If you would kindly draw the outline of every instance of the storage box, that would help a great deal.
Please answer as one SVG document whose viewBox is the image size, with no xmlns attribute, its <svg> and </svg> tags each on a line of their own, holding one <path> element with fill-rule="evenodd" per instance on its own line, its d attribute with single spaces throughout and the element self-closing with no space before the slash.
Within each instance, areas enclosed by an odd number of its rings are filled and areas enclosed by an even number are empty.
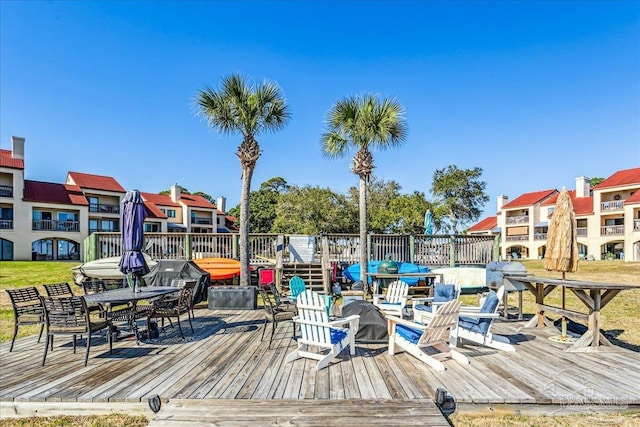
<svg viewBox="0 0 640 427">
<path fill-rule="evenodd" d="M 257 288 L 254 286 L 213 286 L 208 288 L 208 308 L 213 310 L 220 309 L 253 310 L 257 308 Z"/>
</svg>

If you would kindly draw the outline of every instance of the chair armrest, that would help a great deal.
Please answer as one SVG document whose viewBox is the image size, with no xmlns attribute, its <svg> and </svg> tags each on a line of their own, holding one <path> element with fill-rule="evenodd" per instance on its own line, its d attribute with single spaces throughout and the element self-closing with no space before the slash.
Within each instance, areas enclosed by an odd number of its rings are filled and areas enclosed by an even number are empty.
<svg viewBox="0 0 640 427">
<path fill-rule="evenodd" d="M 329 322 L 329 325 L 334 326 L 338 326 L 346 323 L 350 323 L 354 321 L 354 320 L 358 320 L 359 322 L 360 316 L 358 315 L 350 315 L 350 316 L 343 318 L 337 319 Z"/>
<path fill-rule="evenodd" d="M 405 326 L 410 327 L 415 329 L 424 330 L 429 326 L 421 324 L 408 320 L 402 319 L 399 317 L 391 315 L 387 315 L 386 317 L 391 326 L 395 324 L 401 324 Z"/>
<path fill-rule="evenodd" d="M 460 309 L 460 313 L 475 313 L 480 312 L 481 307 L 473 306 L 461 306 Z"/>
<path fill-rule="evenodd" d="M 383 294 L 373 294 L 372 296 L 373 300 L 373 304 L 377 304 L 378 303 L 382 301 L 380 300 L 385 300 L 385 295 Z"/>
<path fill-rule="evenodd" d="M 412 298 L 413 303 L 420 303 L 433 302 L 434 297 L 421 297 L 417 298 Z"/>
</svg>

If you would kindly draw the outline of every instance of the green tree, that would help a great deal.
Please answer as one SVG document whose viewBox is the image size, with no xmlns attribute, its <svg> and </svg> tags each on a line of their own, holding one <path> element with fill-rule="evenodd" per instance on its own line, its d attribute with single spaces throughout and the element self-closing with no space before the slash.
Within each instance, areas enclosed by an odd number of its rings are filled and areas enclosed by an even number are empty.
<svg viewBox="0 0 640 427">
<path fill-rule="evenodd" d="M 371 149 L 384 150 L 402 144 L 407 136 L 407 127 L 404 118 L 404 109 L 396 100 L 390 99 L 379 100 L 375 95 L 365 95 L 359 98 L 353 96 L 337 101 L 329 111 L 326 130 L 321 139 L 322 153 L 329 158 L 337 158 L 344 157 L 352 149 L 357 151 L 352 160 L 351 171 L 359 177 L 359 222 L 361 279 L 364 283 L 367 279 L 367 254 L 366 250 L 367 220 L 367 193 L 366 184 L 369 180 L 375 167 Z"/>
<path fill-rule="evenodd" d="M 215 205 L 216 205 L 216 202 L 214 198 L 208 194 L 204 192 L 198 191 L 199 192 L 194 192 L 193 195 L 200 196 L 202 197 L 209 202 Z"/>
<path fill-rule="evenodd" d="M 276 207 L 279 202 L 280 195 L 288 191 L 289 186 L 283 178 L 279 177 L 274 177 L 262 183 L 258 191 L 251 191 L 249 209 L 251 213 L 250 227 L 253 233 L 271 233 L 276 216 Z M 240 212 L 240 205 L 229 210 L 230 214 L 237 217 Z"/>
<path fill-rule="evenodd" d="M 191 194 L 188 189 L 176 184 L 182 195 L 183 194 Z M 164 190 L 159 192 L 158 194 L 163 195 L 169 195 L 171 194 L 171 190 L 169 188 L 168 190 Z"/>
<path fill-rule="evenodd" d="M 271 231 L 279 233 L 289 233 L 315 235 L 326 233 L 354 233 L 357 229 L 357 209 L 349 203 L 344 195 L 335 193 L 328 188 L 322 188 L 315 186 L 292 186 L 286 193 L 282 193 L 276 207 L 276 218 Z"/>
<path fill-rule="evenodd" d="M 431 190 L 437 205 L 436 209 L 442 227 L 448 229 L 453 233 L 459 233 L 459 226 L 464 226 L 477 220 L 480 216 L 482 206 L 490 199 L 485 192 L 486 182 L 480 180 L 483 170 L 478 167 L 471 169 L 460 169 L 454 164 L 435 171 Z"/>
<path fill-rule="evenodd" d="M 390 210 L 390 205 L 391 201 L 399 197 L 401 188 L 400 184 L 395 181 L 385 181 L 372 175 L 366 185 L 367 203 L 367 231 L 374 233 L 388 233 L 393 222 L 394 215 Z M 349 200 L 357 207 L 359 204 L 359 189 L 356 187 L 351 187 L 348 192 Z"/>
<path fill-rule="evenodd" d="M 433 210 L 433 204 L 426 200 L 424 193 L 415 191 L 413 194 L 402 194 L 390 201 L 389 206 L 387 210 L 389 218 L 389 224 L 387 232 L 391 233 L 412 234 L 424 234 L 424 220 L 425 212 L 429 209 Z"/>
<path fill-rule="evenodd" d="M 598 177 L 594 177 L 589 180 L 590 187 L 592 188 L 601 183 L 606 178 Z"/>
<path fill-rule="evenodd" d="M 240 236 L 240 285 L 248 285 L 250 280 L 249 259 L 249 205 L 252 176 L 261 153 L 261 149 L 255 136 L 262 132 L 272 132 L 282 129 L 291 116 L 283 94 L 277 84 L 266 81 L 261 84 L 255 84 L 236 74 L 232 74 L 222 79 L 221 89 L 215 90 L 207 86 L 197 94 L 196 105 L 200 115 L 205 118 L 210 126 L 226 134 L 240 133 L 243 139 L 236 152 L 240 162 L 242 173 L 242 182 L 239 232 Z"/>
</svg>

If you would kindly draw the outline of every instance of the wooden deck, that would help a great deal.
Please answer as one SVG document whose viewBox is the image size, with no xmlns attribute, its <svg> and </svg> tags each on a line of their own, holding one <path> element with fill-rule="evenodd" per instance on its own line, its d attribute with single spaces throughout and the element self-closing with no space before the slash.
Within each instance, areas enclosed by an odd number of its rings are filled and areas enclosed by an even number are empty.
<svg viewBox="0 0 640 427">
<path fill-rule="evenodd" d="M 196 308 L 195 334 L 186 327 L 186 343 L 171 327 L 160 333 L 160 339 L 143 341 L 137 346 L 134 339 L 124 339 L 114 344 L 114 352 L 110 355 L 104 338 L 95 338 L 87 367 L 83 366 L 83 346 L 73 355 L 70 342 L 57 337 L 53 351 L 48 353 L 46 367 L 40 367 L 44 342 L 36 343 L 37 335 L 18 340 L 11 354 L 8 342 L 0 345 L 0 417 L 60 411 L 81 412 L 120 410 L 149 412 L 148 399 L 157 394 L 163 402 L 163 408 L 151 425 L 166 425 L 166 410 L 172 407 L 177 411 L 187 406 L 226 408 L 228 413 L 238 415 L 238 405 L 247 410 L 256 404 L 262 414 L 287 406 L 296 418 L 307 413 L 309 421 L 298 425 L 315 425 L 319 408 L 351 406 L 355 414 L 377 414 L 374 410 L 363 411 L 368 402 L 391 402 L 390 407 L 418 415 L 434 412 L 432 400 L 437 388 L 442 387 L 455 397 L 459 411 L 468 412 L 515 410 L 525 413 L 575 412 L 621 410 L 640 405 L 640 353 L 618 347 L 612 351 L 593 353 L 568 353 L 565 346 L 546 339 L 558 332 L 552 329 L 522 329 L 523 322 L 502 322 L 494 325 L 494 332 L 506 335 L 516 344 L 517 352 L 509 353 L 470 345 L 460 348 L 472 363 L 463 366 L 452 360 L 444 363 L 448 371 L 436 372 L 407 354 L 388 355 L 386 345 L 359 343 L 356 356 L 350 357 L 346 350 L 326 369 L 316 372 L 314 361 L 302 359 L 287 364 L 283 363 L 285 355 L 295 347 L 290 323 L 281 324 L 270 350 L 267 341 L 261 342 L 263 311 L 214 311 Z M 196 402 L 203 399 L 212 399 L 210 403 Z"/>
</svg>

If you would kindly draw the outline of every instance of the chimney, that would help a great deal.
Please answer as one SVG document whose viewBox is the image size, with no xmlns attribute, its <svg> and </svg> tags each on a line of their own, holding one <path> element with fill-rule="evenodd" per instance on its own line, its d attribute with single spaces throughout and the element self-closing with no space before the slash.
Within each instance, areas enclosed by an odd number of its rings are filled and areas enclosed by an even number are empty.
<svg viewBox="0 0 640 427">
<path fill-rule="evenodd" d="M 12 136 L 12 158 L 24 160 L 24 148 L 25 138 L 14 136 Z"/>
<path fill-rule="evenodd" d="M 181 190 L 177 183 L 173 185 L 172 185 L 170 189 L 170 193 L 171 201 L 178 204 L 181 198 Z"/>
<path fill-rule="evenodd" d="M 587 177 L 583 176 L 581 176 L 576 178 L 576 197 L 579 198 L 589 197 L 591 193 L 590 190 L 590 181 Z"/>
<path fill-rule="evenodd" d="M 226 214 L 226 199 L 224 196 L 220 196 L 217 200 L 216 207 L 217 209 Z"/>
<path fill-rule="evenodd" d="M 508 197 L 504 195 L 499 195 L 497 198 L 497 212 L 499 212 L 501 211 L 503 206 L 507 203 L 508 199 Z"/>
</svg>

